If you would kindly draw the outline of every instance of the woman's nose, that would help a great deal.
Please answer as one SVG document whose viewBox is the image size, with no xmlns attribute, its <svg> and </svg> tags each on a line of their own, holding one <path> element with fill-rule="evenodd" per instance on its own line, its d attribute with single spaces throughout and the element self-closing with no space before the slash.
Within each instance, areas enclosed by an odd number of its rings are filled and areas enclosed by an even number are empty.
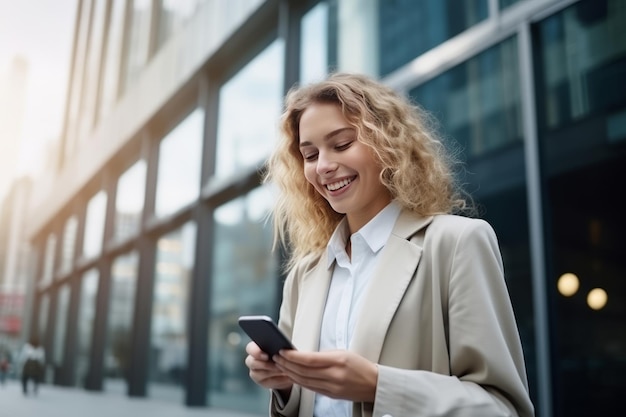
<svg viewBox="0 0 626 417">
<path fill-rule="evenodd" d="M 336 169 L 338 164 L 326 153 L 319 152 L 318 157 L 316 170 L 319 175 L 326 175 L 332 172 Z"/>
</svg>

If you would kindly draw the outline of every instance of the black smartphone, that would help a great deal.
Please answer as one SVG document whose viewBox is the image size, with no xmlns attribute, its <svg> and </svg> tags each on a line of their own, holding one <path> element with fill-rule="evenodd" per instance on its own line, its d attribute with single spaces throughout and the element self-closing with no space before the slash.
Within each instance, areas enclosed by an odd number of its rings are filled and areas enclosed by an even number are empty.
<svg viewBox="0 0 626 417">
<path fill-rule="evenodd" d="M 261 315 L 253 315 L 251 316 L 241 316 L 238 321 L 239 325 L 248 335 L 263 351 L 269 355 L 270 359 L 282 349 L 295 349 L 292 343 L 282 331 L 278 327 L 269 316 Z"/>
</svg>

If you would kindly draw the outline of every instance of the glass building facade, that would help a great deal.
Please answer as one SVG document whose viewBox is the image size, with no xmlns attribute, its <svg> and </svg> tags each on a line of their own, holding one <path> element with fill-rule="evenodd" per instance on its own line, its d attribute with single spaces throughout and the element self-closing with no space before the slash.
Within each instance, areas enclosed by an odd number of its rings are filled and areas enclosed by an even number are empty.
<svg viewBox="0 0 626 417">
<path fill-rule="evenodd" d="M 233 409 L 254 416 L 265 415 L 270 396 L 250 380 L 243 361 L 247 339 L 236 324 L 239 314 L 266 314 L 277 318 L 283 279 L 280 254 L 272 250 L 272 226 L 267 220 L 274 189 L 260 185 L 260 171 L 275 142 L 283 95 L 292 85 L 317 80 L 334 69 L 368 73 L 407 95 L 435 116 L 448 145 L 464 159 L 464 171 L 458 173 L 480 208 L 480 215 L 494 225 L 502 251 L 506 277 L 524 349 L 531 394 L 538 416 L 570 417 L 621 414 L 620 396 L 626 388 L 626 259 L 623 255 L 626 224 L 618 199 L 626 174 L 626 4 L 621 0 L 101 0 L 79 0 L 64 126 L 56 171 L 33 189 L 29 238 L 36 251 L 29 333 L 38 333 L 48 350 L 46 383 L 173 401 L 184 405 Z"/>
</svg>

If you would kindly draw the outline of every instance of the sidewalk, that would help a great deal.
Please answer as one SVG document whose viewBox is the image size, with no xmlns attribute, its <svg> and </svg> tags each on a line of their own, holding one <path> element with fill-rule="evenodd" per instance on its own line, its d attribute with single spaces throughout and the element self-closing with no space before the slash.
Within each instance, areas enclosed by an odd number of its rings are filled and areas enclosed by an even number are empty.
<svg viewBox="0 0 626 417">
<path fill-rule="evenodd" d="M 23 396 L 18 380 L 9 379 L 4 386 L 0 386 L 0 417 L 149 417 L 259 417 L 259 415 L 246 414 L 206 407 L 187 407 L 181 404 L 148 398 L 132 398 L 122 395 L 103 392 L 92 392 L 76 388 L 68 388 L 45 384 L 41 386 L 38 395 Z"/>
</svg>

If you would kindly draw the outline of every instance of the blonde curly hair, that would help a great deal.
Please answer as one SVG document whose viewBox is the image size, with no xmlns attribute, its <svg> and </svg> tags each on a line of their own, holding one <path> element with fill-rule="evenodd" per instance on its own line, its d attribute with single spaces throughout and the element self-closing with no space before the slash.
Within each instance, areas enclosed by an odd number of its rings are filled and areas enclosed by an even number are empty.
<svg viewBox="0 0 626 417">
<path fill-rule="evenodd" d="M 303 158 L 299 149 L 299 122 L 304 111 L 314 103 L 333 103 L 338 105 L 349 124 L 355 128 L 358 140 L 371 148 L 380 161 L 382 168 L 380 179 L 391 195 L 402 207 L 423 216 L 464 211 L 468 206 L 463 192 L 454 179 L 453 166 L 456 162 L 455 156 L 444 145 L 436 132 L 436 123 L 427 112 L 404 96 L 372 78 L 360 74 L 334 73 L 322 81 L 300 87 L 293 87 L 286 95 L 285 108 L 280 120 L 280 138 L 275 150 L 268 160 L 262 182 L 276 184 L 280 192 L 272 211 L 276 239 L 275 244 L 280 243 L 287 249 L 288 259 L 287 268 L 291 268 L 307 255 L 319 255 L 324 250 L 331 235 L 344 215 L 334 211 L 330 205 L 305 178 Z"/>
</svg>

